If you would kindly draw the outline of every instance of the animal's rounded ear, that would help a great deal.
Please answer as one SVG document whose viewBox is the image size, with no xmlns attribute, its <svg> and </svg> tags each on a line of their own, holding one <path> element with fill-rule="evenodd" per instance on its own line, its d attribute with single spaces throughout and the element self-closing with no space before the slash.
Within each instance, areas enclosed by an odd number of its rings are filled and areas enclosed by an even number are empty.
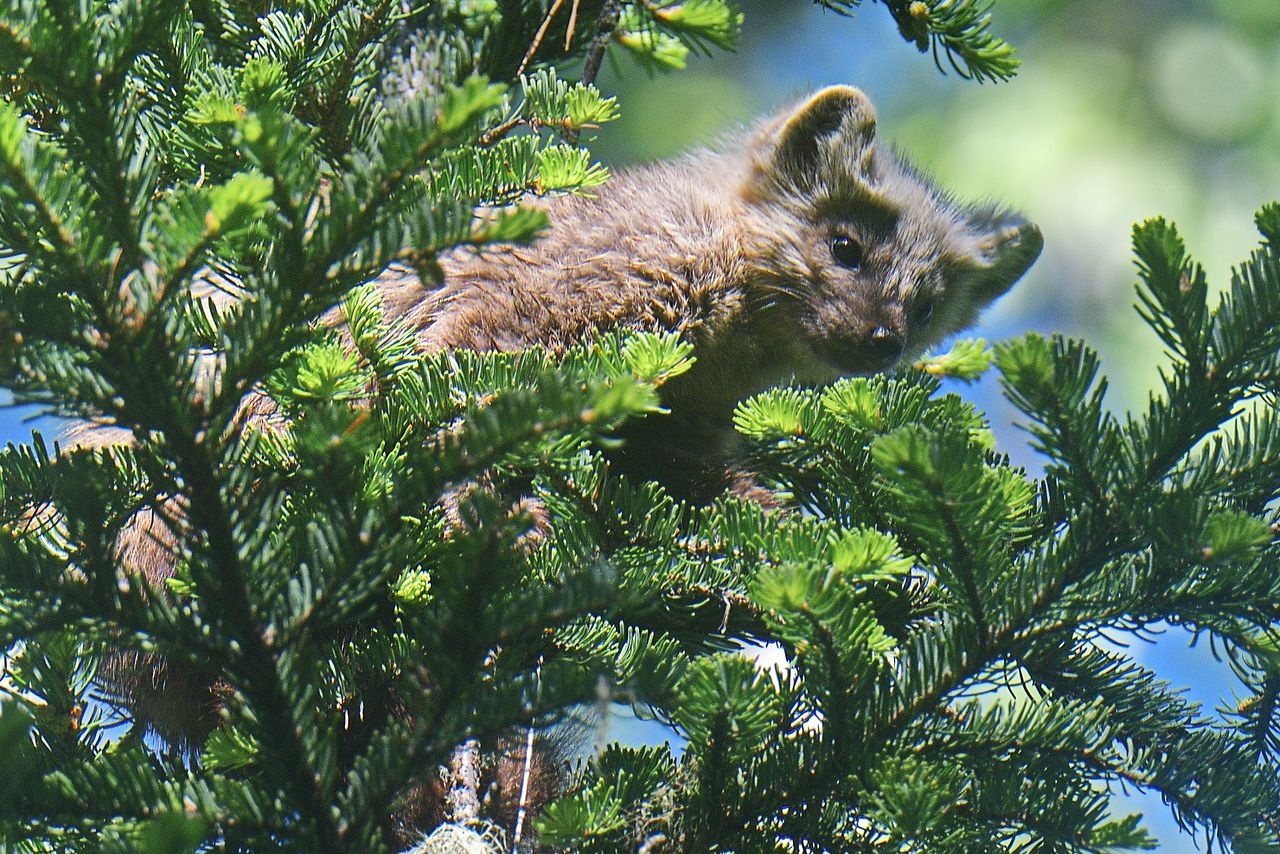
<svg viewBox="0 0 1280 854">
<path fill-rule="evenodd" d="M 823 148 L 830 147 L 836 157 L 846 162 L 858 157 L 870 146 L 875 136 L 876 120 L 874 108 L 863 92 L 851 86 L 837 85 L 820 90 L 797 107 L 782 112 L 767 123 L 757 140 L 764 166 L 779 175 L 802 180 L 815 174 L 821 168 Z"/>
<path fill-rule="evenodd" d="M 990 302 L 1005 293 L 1030 267 L 1038 257 L 1043 247 L 1043 237 L 1039 228 L 1016 213 L 995 209 L 983 209 L 970 212 L 967 224 L 970 241 L 965 265 L 975 278 L 974 295 L 977 301 L 983 303 Z"/>
</svg>

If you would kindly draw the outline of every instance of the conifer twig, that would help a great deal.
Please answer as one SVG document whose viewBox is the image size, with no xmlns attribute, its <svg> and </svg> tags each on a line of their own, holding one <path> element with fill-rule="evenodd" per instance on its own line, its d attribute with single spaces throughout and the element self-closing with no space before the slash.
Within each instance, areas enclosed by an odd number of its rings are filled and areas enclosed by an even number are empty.
<svg viewBox="0 0 1280 854">
<path fill-rule="evenodd" d="M 464 825 L 478 818 L 480 809 L 479 787 L 480 783 L 480 749 L 478 741 L 474 739 L 469 739 L 455 749 L 450 761 L 450 787 L 446 796 L 447 820 L 452 823 Z"/>
<path fill-rule="evenodd" d="M 589 50 L 580 81 L 585 85 L 592 84 L 599 72 L 603 57 L 621 18 L 621 3 L 616 0 L 606 0 L 597 19 L 596 32 Z"/>
<path fill-rule="evenodd" d="M 524 823 L 528 812 L 529 800 L 528 796 L 532 770 L 535 732 L 531 722 L 526 728 L 525 752 L 522 764 L 521 783 L 518 801 L 517 817 L 513 835 L 513 850 L 518 850 L 522 835 Z M 535 703 L 540 700 L 542 672 L 542 664 L 540 660 L 535 672 Z"/>
<path fill-rule="evenodd" d="M 552 20 L 563 4 L 563 0 L 553 0 L 552 4 L 545 15 L 514 75 L 517 79 L 522 75 L 541 45 Z M 577 4 L 575 0 L 575 10 Z"/>
</svg>

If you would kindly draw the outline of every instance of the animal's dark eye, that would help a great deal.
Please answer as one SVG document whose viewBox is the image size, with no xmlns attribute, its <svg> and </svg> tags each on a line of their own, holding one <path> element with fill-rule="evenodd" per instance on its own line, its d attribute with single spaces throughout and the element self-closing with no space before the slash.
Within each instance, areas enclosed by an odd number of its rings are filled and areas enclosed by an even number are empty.
<svg viewBox="0 0 1280 854">
<path fill-rule="evenodd" d="M 935 300 L 931 297 L 924 297 L 917 300 L 912 309 L 912 320 L 917 325 L 923 325 L 928 323 L 933 317 L 935 308 Z"/>
<path fill-rule="evenodd" d="M 837 235 L 831 238 L 830 245 L 832 256 L 836 262 L 847 268 L 856 269 L 861 266 L 863 259 L 863 248 L 861 244 L 847 235 Z"/>
</svg>

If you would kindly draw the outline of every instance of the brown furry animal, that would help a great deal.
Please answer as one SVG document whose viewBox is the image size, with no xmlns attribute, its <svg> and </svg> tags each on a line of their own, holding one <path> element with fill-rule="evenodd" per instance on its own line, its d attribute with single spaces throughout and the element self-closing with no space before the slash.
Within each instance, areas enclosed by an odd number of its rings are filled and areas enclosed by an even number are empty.
<svg viewBox="0 0 1280 854">
<path fill-rule="evenodd" d="M 724 465 L 733 407 L 750 394 L 785 382 L 821 383 L 843 375 L 882 372 L 972 323 L 981 309 L 1010 288 L 1038 256 L 1043 242 L 1038 228 L 1006 210 L 960 207 L 877 141 L 874 108 L 857 88 L 834 85 L 783 111 L 734 144 L 616 175 L 594 199 L 567 197 L 546 202 L 553 226 L 534 246 L 452 254 L 442 259 L 446 283 L 431 291 L 409 274 L 388 273 L 381 282 L 389 311 L 417 327 L 424 349 L 519 349 L 536 344 L 559 349 L 614 328 L 678 332 L 695 347 L 696 366 L 662 390 L 669 419 L 647 419 L 634 431 L 621 468 L 660 481 L 689 497 L 706 499 L 724 487 L 729 467 Z"/>
</svg>

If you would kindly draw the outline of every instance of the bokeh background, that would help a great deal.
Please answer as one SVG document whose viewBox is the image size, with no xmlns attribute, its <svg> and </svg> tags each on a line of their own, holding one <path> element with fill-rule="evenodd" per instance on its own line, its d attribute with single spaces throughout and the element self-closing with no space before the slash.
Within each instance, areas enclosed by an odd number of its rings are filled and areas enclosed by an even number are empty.
<svg viewBox="0 0 1280 854">
<path fill-rule="evenodd" d="M 976 333 L 993 340 L 1031 330 L 1082 337 L 1100 352 L 1111 387 L 1109 406 L 1118 412 L 1139 408 L 1157 381 L 1162 347 L 1132 309 L 1136 275 L 1129 246 L 1132 224 L 1159 215 L 1176 223 L 1194 255 L 1206 266 L 1212 287 L 1226 288 L 1234 265 L 1245 258 L 1258 240 L 1251 216 L 1263 203 L 1280 199 L 1280 0 L 995 0 L 993 29 L 1016 46 L 1024 64 L 1012 82 L 980 85 L 935 68 L 932 58 L 903 41 L 884 7 L 869 1 L 849 20 L 808 2 L 741 2 L 746 15 L 743 39 L 736 54 L 693 59 L 682 73 L 649 76 L 623 58 L 601 76 L 600 86 L 621 98 L 623 118 L 601 130 L 594 150 L 612 167 L 657 159 L 715 139 L 823 84 L 852 83 L 867 91 L 878 108 L 881 134 L 963 200 L 998 200 L 1025 212 L 1046 233 L 1045 253 L 1026 279 L 985 315 Z M 1142 638 L 1114 635 L 1113 640 L 1202 704 L 1206 713 L 1234 704 L 1235 678 L 1213 655 L 1209 643 L 1178 627 L 1156 626 Z M 989 413 L 1002 450 L 1035 475 L 1042 468 L 994 381 L 956 389 Z M 1158 796 L 1129 794 L 1116 807 L 1123 813 L 1142 811 L 1165 852 L 1199 852 L 1203 843 L 1180 834 Z M 643 740 L 671 739 L 659 726 L 617 722 L 612 733 Z"/>
</svg>

